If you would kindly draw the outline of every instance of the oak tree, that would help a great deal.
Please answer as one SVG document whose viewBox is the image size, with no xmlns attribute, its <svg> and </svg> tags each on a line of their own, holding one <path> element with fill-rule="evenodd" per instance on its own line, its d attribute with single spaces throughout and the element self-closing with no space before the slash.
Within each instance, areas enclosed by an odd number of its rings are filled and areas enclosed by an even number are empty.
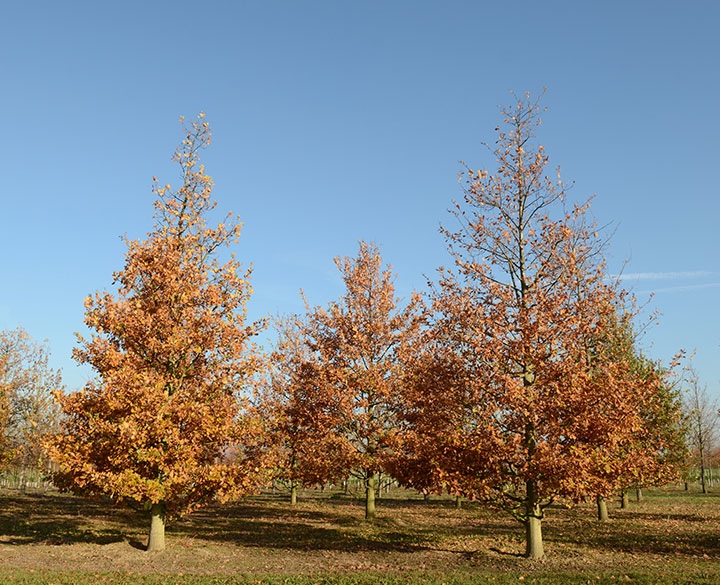
<svg viewBox="0 0 720 585">
<path fill-rule="evenodd" d="M 24 489 L 29 472 L 49 475 L 49 461 L 43 448 L 42 442 L 46 435 L 57 430 L 60 414 L 52 393 L 63 390 L 61 371 L 49 367 L 50 352 L 47 343 L 36 343 L 25 330 L 19 327 L 13 331 L 0 331 L 0 399 L 3 403 L 0 417 L 5 418 L 4 431 L 0 439 L 6 443 L 5 457 L 19 473 L 21 485 Z"/>
<path fill-rule="evenodd" d="M 606 497 L 618 490 L 623 494 L 623 506 L 625 506 L 625 494 L 628 487 L 633 486 L 639 491 L 643 486 L 662 485 L 678 477 L 678 473 L 687 455 L 684 438 L 686 433 L 681 401 L 678 386 L 674 379 L 673 362 L 670 368 L 665 368 L 649 359 L 639 351 L 632 323 L 626 319 L 618 319 L 602 340 L 593 340 L 588 345 L 588 358 L 594 369 L 604 368 L 608 362 L 624 363 L 627 370 L 626 381 L 630 399 L 636 398 L 635 408 L 641 422 L 637 430 L 618 438 L 605 462 L 595 472 L 602 480 L 598 485 L 604 492 L 597 494 L 599 520 L 607 520 Z"/>
<path fill-rule="evenodd" d="M 557 499 L 580 500 L 606 489 L 605 479 L 594 471 L 611 465 L 626 434 L 639 430 L 642 421 L 628 387 L 634 382 L 629 365 L 621 360 L 588 361 L 587 340 L 604 338 L 623 307 L 623 295 L 605 276 L 601 242 L 592 223 L 586 219 L 590 201 L 570 206 L 562 179 L 547 176 L 548 158 L 543 147 L 535 143 L 539 106 L 527 96 L 503 111 L 504 130 L 500 128 L 493 152 L 498 166 L 494 172 L 466 169 L 463 201 L 454 206 L 458 229 L 443 229 L 455 266 L 441 270 L 433 295 L 433 336 L 418 359 L 406 395 L 409 420 L 416 432 L 409 434 L 443 484 L 468 497 L 490 501 L 504 508 L 526 527 L 526 556 L 535 559 L 544 556 L 541 525 L 545 508 Z"/>
<path fill-rule="evenodd" d="M 327 418 L 327 434 L 336 445 L 335 450 L 317 455 L 342 462 L 344 474 L 355 473 L 365 485 L 365 518 L 375 518 L 375 498 L 379 475 L 384 470 L 390 449 L 390 439 L 395 427 L 396 399 L 404 379 L 403 366 L 421 326 L 418 313 L 422 301 L 415 292 L 405 306 L 395 295 L 394 278 L 389 266 L 383 268 L 381 256 L 376 245 L 361 241 L 357 258 L 336 258 L 335 262 L 342 274 L 346 290 L 340 301 L 330 302 L 327 308 L 317 307 L 309 309 L 304 337 L 314 357 L 307 364 L 305 383 L 309 384 L 317 399 L 317 415 Z"/>
<path fill-rule="evenodd" d="M 269 364 L 253 406 L 266 423 L 266 442 L 273 455 L 273 480 L 285 483 L 289 486 L 291 506 L 296 504 L 298 487 L 317 485 L 343 478 L 348 467 L 352 465 L 354 451 L 334 432 L 337 419 L 337 398 L 314 359 L 314 355 L 308 347 L 304 335 L 307 325 L 299 315 L 275 318 L 277 340 L 268 360 Z"/>
<path fill-rule="evenodd" d="M 185 126 L 185 137 L 172 158 L 179 166 L 183 184 L 174 191 L 170 185 L 155 185 L 155 226 L 143 240 L 124 240 L 128 248 L 124 267 L 113 275 L 117 293 L 99 292 L 85 299 L 85 324 L 94 332 L 88 340 L 78 336 L 80 345 L 73 353 L 76 361 L 92 365 L 97 377 L 78 392 L 58 396 L 65 416 L 64 429 L 48 445 L 61 470 L 56 479 L 60 486 L 81 494 L 110 496 L 114 501 L 139 501 L 152 513 L 148 551 L 164 549 L 165 517 L 182 514 L 213 498 L 228 498 L 252 492 L 264 480 L 253 450 L 260 422 L 245 413 L 243 392 L 257 365 L 257 353 L 251 341 L 261 324 L 246 321 L 246 303 L 251 293 L 250 270 L 243 270 L 233 255 L 222 263 L 218 255 L 239 238 L 241 224 L 232 213 L 214 227 L 207 224 L 207 217 L 217 204 L 211 197 L 213 182 L 199 162 L 199 151 L 210 143 L 210 129 L 202 114 L 189 126 Z"/>
</svg>

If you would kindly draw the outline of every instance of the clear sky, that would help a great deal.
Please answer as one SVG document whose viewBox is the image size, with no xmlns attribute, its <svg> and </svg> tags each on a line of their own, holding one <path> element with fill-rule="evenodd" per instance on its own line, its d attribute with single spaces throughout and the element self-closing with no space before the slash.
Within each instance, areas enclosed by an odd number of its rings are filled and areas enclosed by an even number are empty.
<svg viewBox="0 0 720 585">
<path fill-rule="evenodd" d="M 668 361 L 678 349 L 697 350 L 696 369 L 713 393 L 720 396 L 720 263 L 718 259 L 720 95 L 720 3 L 713 1 L 495 1 L 211 1 L 35 2 L 4 2 L 0 14 L 0 106 L 3 112 L 0 168 L 2 172 L 0 329 L 22 326 L 38 339 L 48 338 L 55 368 L 61 366 L 69 389 L 81 388 L 91 371 L 76 367 L 70 357 L 75 331 L 83 331 L 83 297 L 110 284 L 112 271 L 122 268 L 125 249 L 118 236 L 141 237 L 152 227 L 152 177 L 177 186 L 178 175 L 169 158 L 182 137 L 178 120 L 205 111 L 214 133 L 213 144 L 202 159 L 215 182 L 219 210 L 238 212 L 245 224 L 237 255 L 255 267 L 251 316 L 302 310 L 298 292 L 302 287 L 313 304 L 323 304 L 341 295 L 342 285 L 331 258 L 356 253 L 358 239 L 375 240 L 395 270 L 400 294 L 425 288 L 425 277 L 448 260 L 437 225 L 453 221 L 446 210 L 461 195 L 457 179 L 461 159 L 475 169 L 492 165 L 481 142 L 494 140 L 500 105 L 513 101 L 509 91 L 538 93 L 546 86 L 544 123 L 538 137 L 565 180 L 574 180 L 573 200 L 596 194 L 592 210 L 600 224 L 613 223 L 615 231 L 609 253 L 610 270 L 623 270 L 641 300 L 663 315 L 642 341 L 651 356 Z"/>
</svg>

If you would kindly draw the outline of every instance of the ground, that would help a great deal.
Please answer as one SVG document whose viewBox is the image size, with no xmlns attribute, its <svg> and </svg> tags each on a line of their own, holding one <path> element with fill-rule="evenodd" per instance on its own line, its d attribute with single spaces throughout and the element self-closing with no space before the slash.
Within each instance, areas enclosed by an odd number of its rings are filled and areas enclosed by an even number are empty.
<svg viewBox="0 0 720 585">
<path fill-rule="evenodd" d="M 438 583 L 532 582 L 539 583 L 720 583 L 720 494 L 687 493 L 679 487 L 647 490 L 645 499 L 622 511 L 614 501 L 610 505 L 611 521 L 598 523 L 593 504 L 549 508 L 543 525 L 546 559 L 535 563 L 522 558 L 524 533 L 522 526 L 501 512 L 476 503 L 466 503 L 457 511 L 452 500 L 433 497 L 428 504 L 416 493 L 399 491 L 378 502 L 378 520 L 365 523 L 362 501 L 336 492 L 306 491 L 293 509 L 281 494 L 265 494 L 229 504 L 211 506 L 168 525 L 166 552 L 149 554 L 142 550 L 149 524 L 146 513 L 52 492 L 29 494 L 7 491 L 0 495 L 0 583 L 259 583 Z"/>
</svg>

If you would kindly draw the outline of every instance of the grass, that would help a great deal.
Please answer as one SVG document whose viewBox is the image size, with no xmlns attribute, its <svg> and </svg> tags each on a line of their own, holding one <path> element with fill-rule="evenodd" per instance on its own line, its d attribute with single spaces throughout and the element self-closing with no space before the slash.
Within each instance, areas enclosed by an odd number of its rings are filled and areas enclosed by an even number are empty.
<svg viewBox="0 0 720 585">
<path fill-rule="evenodd" d="M 335 493 L 306 492 L 295 509 L 278 496 L 264 495 L 223 506 L 212 506 L 167 526 L 167 551 L 149 555 L 142 550 L 149 521 L 143 511 L 111 508 L 107 504 L 55 493 L 22 495 L 16 492 L 0 492 L 0 583 L 11 585 L 67 584 L 218 585 L 224 584 L 361 585 L 372 583 L 446 585 L 524 583 L 547 584 L 663 583 L 720 584 L 720 495 L 688 494 L 678 489 L 647 490 L 645 500 L 622 510 L 611 503 L 611 522 L 597 523 L 593 505 L 549 509 L 543 525 L 546 559 L 533 563 L 521 557 L 524 547 L 522 527 L 508 517 L 478 504 L 466 504 L 457 511 L 450 499 L 433 498 L 428 504 L 415 494 L 400 491 L 378 502 L 378 521 L 365 523 L 361 503 Z"/>
</svg>

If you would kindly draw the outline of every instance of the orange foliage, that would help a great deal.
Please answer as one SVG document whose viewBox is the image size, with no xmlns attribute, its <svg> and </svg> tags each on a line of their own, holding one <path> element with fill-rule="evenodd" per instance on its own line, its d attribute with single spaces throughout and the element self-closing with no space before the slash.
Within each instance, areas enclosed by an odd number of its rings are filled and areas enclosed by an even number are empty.
<svg viewBox="0 0 720 585">
<path fill-rule="evenodd" d="M 307 345 L 303 333 L 307 324 L 298 316 L 276 319 L 278 338 L 276 346 L 270 357 L 270 367 L 256 402 L 256 408 L 267 424 L 266 441 L 275 454 L 275 479 L 289 482 L 291 486 L 321 484 L 327 481 L 342 479 L 354 462 L 353 452 L 333 431 L 336 424 L 337 400 L 327 378 L 320 369 Z"/>
<path fill-rule="evenodd" d="M 46 458 L 41 445 L 43 437 L 48 433 L 57 430 L 58 410 L 52 393 L 63 389 L 61 373 L 49 367 L 49 351 L 47 345 L 34 342 L 26 331 L 19 327 L 13 331 L 0 331 L 0 464 L 8 460 L 18 466 L 45 470 Z"/>
<path fill-rule="evenodd" d="M 425 487 L 429 482 L 457 493 L 498 503 L 526 525 L 541 518 L 545 507 L 556 498 L 577 500 L 612 489 L 616 478 L 614 467 L 624 460 L 626 443 L 643 428 L 639 406 L 653 393 L 653 385 L 635 375 L 628 361 L 610 351 L 609 337 L 620 314 L 630 320 L 625 294 L 607 280 L 596 228 L 585 221 L 589 203 L 567 207 L 563 184 L 545 175 L 548 159 L 542 146 L 533 146 L 538 107 L 525 98 L 503 113 L 507 131 L 500 131 L 494 151 L 498 165 L 496 172 L 466 170 L 464 202 L 453 211 L 461 226 L 457 231 L 444 230 L 455 267 L 441 270 L 433 298 L 434 325 L 416 359 L 413 377 L 405 392 L 409 430 L 403 434 L 403 450 L 406 454 L 405 482 Z M 528 556 L 542 556 L 542 546 L 529 552 Z"/>
<path fill-rule="evenodd" d="M 180 514 L 216 496 L 227 498 L 253 491 L 263 479 L 257 462 L 249 456 L 260 428 L 258 421 L 243 414 L 243 392 L 259 360 L 250 340 L 262 325 L 246 323 L 246 302 L 251 293 L 250 270 L 244 271 L 234 258 L 221 265 L 216 252 L 237 241 L 241 225 L 231 213 L 216 227 L 208 227 L 204 216 L 217 205 L 211 198 L 212 180 L 199 162 L 198 152 L 209 144 L 211 132 L 202 115 L 186 131 L 186 136 L 174 155 L 182 174 L 182 186 L 177 190 L 155 184 L 155 227 L 144 240 L 125 240 L 128 250 L 124 268 L 113 275 L 118 293 L 99 292 L 85 300 L 87 327 L 97 332 L 88 340 L 78 336 L 80 345 L 73 353 L 76 361 L 92 365 L 98 376 L 79 392 L 58 396 L 66 417 L 64 431 L 49 442 L 49 449 L 60 467 L 58 485 L 82 494 L 105 494 L 115 499 L 165 505 L 169 514 Z"/>
<path fill-rule="evenodd" d="M 393 275 L 389 267 L 383 268 L 380 253 L 375 245 L 361 242 L 358 258 L 336 258 L 336 263 L 343 275 L 347 291 L 340 301 L 330 303 L 327 308 L 310 308 L 303 334 L 312 357 L 304 362 L 301 383 L 311 420 L 333 446 L 329 451 L 317 452 L 315 456 L 329 458 L 335 471 L 347 474 L 354 470 L 367 482 L 374 482 L 377 474 L 384 470 L 396 421 L 394 408 L 404 376 L 403 366 L 413 349 L 420 325 L 418 314 L 421 299 L 415 293 L 404 308 L 394 293 Z M 365 509 L 369 517 L 375 513 Z"/>
</svg>

